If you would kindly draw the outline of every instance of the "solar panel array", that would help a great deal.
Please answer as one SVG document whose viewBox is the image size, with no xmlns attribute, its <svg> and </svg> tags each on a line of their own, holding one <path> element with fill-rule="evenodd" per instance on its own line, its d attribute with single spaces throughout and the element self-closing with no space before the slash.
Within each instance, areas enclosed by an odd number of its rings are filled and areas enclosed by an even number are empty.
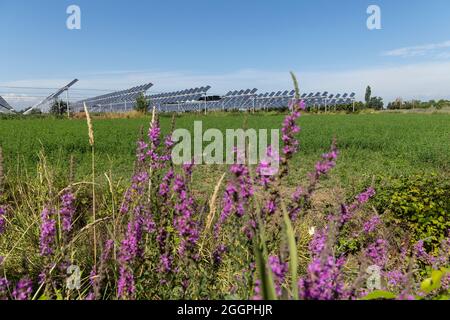
<svg viewBox="0 0 450 320">
<path fill-rule="evenodd" d="M 160 112 L 183 112 L 208 110 L 212 111 L 217 110 L 254 110 L 281 109 L 289 106 L 289 102 L 293 100 L 295 96 L 295 90 L 290 90 L 269 92 L 257 94 L 258 89 L 254 89 L 238 90 L 229 92 L 218 100 L 212 101 L 208 101 L 204 100 L 200 101 L 193 99 L 190 101 L 179 101 L 174 104 L 155 104 Z M 303 94 L 300 98 L 304 101 L 307 108 L 327 109 L 339 106 L 352 104 L 355 100 L 356 93 L 346 94 L 330 94 L 327 92 L 313 92 L 308 94 Z M 174 96 L 169 94 L 169 97 Z"/>
<path fill-rule="evenodd" d="M 29 114 L 34 110 L 40 110 L 43 112 L 49 112 L 52 104 L 55 101 L 65 92 L 68 92 L 69 89 L 80 80 L 74 79 L 69 83 L 65 86 L 61 88 L 47 97 L 43 100 L 27 109 L 24 113 L 25 114 Z"/>
<path fill-rule="evenodd" d="M 14 109 L 10 106 L 6 100 L 4 100 L 0 95 L 0 113 L 10 113 L 14 112 Z"/>
<path fill-rule="evenodd" d="M 207 92 L 211 89 L 210 85 L 205 87 L 201 87 L 188 89 L 180 91 L 165 93 L 156 94 L 147 96 L 151 104 L 156 107 L 159 111 L 166 112 L 172 112 L 195 111 L 195 109 L 190 110 L 189 106 L 193 107 L 197 105 L 200 99 L 206 97 Z"/>
<path fill-rule="evenodd" d="M 276 91 L 263 93 L 259 93 L 257 88 L 230 91 L 223 96 L 208 96 L 208 91 L 212 88 L 209 86 L 205 86 L 178 91 L 148 95 L 145 97 L 150 101 L 151 107 L 156 107 L 159 112 L 184 112 L 224 110 L 257 110 L 280 109 L 285 108 L 289 106 L 289 102 L 293 100 L 295 96 L 295 90 Z M 139 95 L 146 92 L 153 85 L 150 83 L 144 85 L 80 101 L 75 104 L 75 111 L 83 111 L 83 102 L 95 112 L 122 112 L 132 110 Z M 305 103 L 307 108 L 327 109 L 336 108 L 341 105 L 347 105 L 352 104 L 355 100 L 355 93 L 347 94 L 330 94 L 327 92 L 313 92 L 304 94 L 300 97 Z"/>
<path fill-rule="evenodd" d="M 84 103 L 94 112 L 120 112 L 132 110 L 136 102 L 136 100 L 141 94 L 145 94 L 149 88 L 153 86 L 152 82 L 144 85 L 134 87 L 126 90 L 118 91 L 111 93 L 79 101 L 74 104 L 72 108 L 76 111 L 82 111 Z"/>
</svg>

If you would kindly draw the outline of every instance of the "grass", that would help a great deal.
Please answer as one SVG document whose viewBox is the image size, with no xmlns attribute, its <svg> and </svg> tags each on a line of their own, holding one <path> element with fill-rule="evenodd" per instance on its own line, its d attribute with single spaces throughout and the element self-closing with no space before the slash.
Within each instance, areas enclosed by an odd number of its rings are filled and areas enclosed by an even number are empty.
<svg viewBox="0 0 450 320">
<path fill-rule="evenodd" d="M 294 170 L 291 179 L 295 180 L 313 165 L 319 155 L 328 149 L 334 135 L 337 139 L 341 155 L 336 174 L 347 183 L 351 182 L 354 176 L 370 177 L 377 174 L 406 175 L 427 172 L 447 172 L 450 166 L 448 155 L 450 151 L 450 115 L 438 114 L 423 115 L 417 114 L 369 114 L 367 115 L 306 115 L 299 120 L 303 132 L 299 135 L 301 142 L 301 151 L 293 161 Z M 68 173 L 71 155 L 74 157 L 76 177 L 83 178 L 91 173 L 90 147 L 87 143 L 87 131 L 85 119 L 63 120 L 44 118 L 29 120 L 0 120 L 0 145 L 4 151 L 5 164 L 10 176 L 15 174 L 18 164 L 31 173 L 35 173 L 39 151 L 43 151 L 54 169 L 61 174 Z M 96 160 L 97 172 L 101 175 L 111 169 L 117 175 L 126 178 L 132 175 L 136 141 L 142 127 L 148 126 L 149 117 L 128 119 L 94 119 L 96 138 Z M 225 114 L 219 113 L 206 116 L 194 114 L 184 115 L 176 119 L 176 127 L 192 130 L 194 120 L 203 121 L 203 129 L 216 128 L 222 130 L 240 128 L 246 121 L 248 129 L 278 128 L 283 118 L 282 114 Z M 163 116 L 161 120 L 162 132 L 167 133 L 170 127 L 171 117 Z M 214 168 L 206 168 L 207 172 L 215 172 Z"/>
<path fill-rule="evenodd" d="M 56 298 L 62 292 L 65 298 L 85 299 L 93 289 L 96 298 L 181 299 L 213 299 L 222 298 L 247 299 L 253 296 L 256 278 L 262 280 L 262 290 L 274 296 L 273 275 L 265 272 L 269 256 L 289 264 L 289 275 L 277 280 L 284 287 L 282 297 L 296 297 L 300 288 L 303 296 L 306 289 L 297 285 L 298 276 L 308 280 L 308 264 L 315 253 L 310 250 L 310 227 L 325 228 L 330 213 L 342 214 L 342 208 L 356 208 L 349 228 L 334 228 L 330 220 L 332 247 L 323 250 L 335 260 L 335 252 L 344 250 L 348 259 L 341 275 L 349 286 L 370 260 L 362 253 L 379 238 L 391 240 L 388 251 L 395 254 L 389 269 L 406 268 L 398 250 L 405 238 L 387 224 L 379 226 L 373 233 L 357 232 L 374 214 L 373 207 L 353 206 L 355 195 L 367 189 L 374 175 L 409 175 L 431 172 L 446 174 L 449 164 L 450 115 L 384 114 L 361 114 L 357 115 L 306 115 L 301 118 L 301 152 L 290 161 L 291 170 L 288 176 L 272 183 L 268 190 L 256 186 L 254 197 L 242 198 L 245 175 L 223 174 L 228 170 L 217 166 L 195 166 L 193 181 L 187 170 L 170 183 L 170 191 L 165 196 L 153 187 L 162 184 L 168 162 L 161 162 L 162 170 L 153 171 L 148 162 L 141 163 L 139 178 L 134 180 L 129 196 L 125 195 L 135 163 L 135 146 L 142 127 L 147 128 L 151 117 L 120 119 L 95 118 L 93 122 L 95 134 L 95 175 L 91 176 L 93 150 L 89 144 L 85 119 L 59 120 L 48 118 L 0 120 L 0 142 L 5 160 L 7 187 L 2 199 L 5 210 L 6 231 L 0 238 L 0 275 L 8 276 L 14 285 L 20 277 L 28 274 L 34 282 L 42 273 L 49 277 L 43 285 L 34 289 L 34 297 Z M 177 117 L 175 126 L 192 130 L 194 121 L 203 120 L 203 130 L 210 128 L 228 129 L 244 127 L 258 129 L 279 128 L 285 114 L 228 114 L 218 113 L 206 116 L 194 114 Z M 290 192 L 281 188 L 309 184 L 303 182 L 321 154 L 329 150 L 333 136 L 337 139 L 340 152 L 337 167 L 327 179 L 312 178 L 308 190 L 314 190 L 300 201 L 292 199 Z M 48 255 L 43 255 L 39 245 L 42 240 L 42 210 L 45 206 L 54 209 L 55 235 L 51 236 L 55 251 Z M 237 191 L 228 201 L 241 203 L 247 212 L 243 217 L 233 213 L 226 221 L 219 222 L 225 206 L 225 185 L 236 184 Z M 75 202 L 67 206 L 74 210 L 73 231 L 68 233 L 61 232 L 62 201 L 61 194 L 74 194 Z M 83 271 L 82 289 L 76 292 L 64 289 L 67 263 L 79 265 Z M 181 253 L 181 240 L 190 239 L 183 226 L 198 230 L 200 242 Z M 96 264 L 97 250 L 103 254 L 107 239 L 113 239 L 114 249 L 102 272 L 102 262 Z M 120 293 L 120 279 L 129 279 L 128 271 L 136 281 L 137 291 Z M 135 238 L 143 252 L 139 254 L 131 250 L 132 258 L 120 258 Z M 267 199 L 280 204 L 275 214 L 263 214 Z M 174 259 L 173 270 L 160 271 L 165 254 Z M 161 116 L 162 133 L 168 133 L 171 122 L 171 117 Z M 136 235 L 144 230 L 144 220 L 155 224 L 141 239 Z M 220 242 L 226 245 L 223 260 L 215 261 Z M 100 270 L 94 287 L 88 276 L 90 270 Z M 67 181 L 72 168 L 70 158 L 75 159 L 75 179 Z M 302 214 L 301 220 L 290 217 L 295 208 Z M 221 225 L 217 238 L 212 234 L 217 224 Z M 254 241 L 250 241 L 245 230 L 254 232 Z M 358 248 L 351 247 L 356 236 Z M 258 266 L 255 274 L 252 267 L 254 261 Z M 162 229 L 164 237 L 158 238 Z M 344 193 L 351 195 L 347 200 Z"/>
</svg>

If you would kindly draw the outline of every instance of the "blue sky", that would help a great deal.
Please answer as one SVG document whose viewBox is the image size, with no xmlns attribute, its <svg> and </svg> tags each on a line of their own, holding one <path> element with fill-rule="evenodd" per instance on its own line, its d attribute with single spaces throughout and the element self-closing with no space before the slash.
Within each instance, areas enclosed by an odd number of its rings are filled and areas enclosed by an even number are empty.
<svg viewBox="0 0 450 320">
<path fill-rule="evenodd" d="M 183 89 L 197 85 L 211 85 L 213 93 L 222 93 L 230 89 L 256 87 L 262 90 L 275 90 L 290 87 L 288 71 L 293 69 L 297 73 L 305 90 L 356 91 L 362 97 L 366 84 L 372 84 L 375 93 L 388 100 L 400 96 L 407 98 L 450 98 L 450 89 L 441 82 L 450 81 L 450 2 L 446 0 L 341 0 L 199 0 L 129 1 L 85 0 L 0 0 L 0 38 L 2 45 L 0 52 L 0 94 L 17 106 L 51 92 L 35 90 L 4 88 L 9 86 L 58 87 L 75 78 L 81 79 L 76 88 L 105 89 L 120 89 L 144 82 L 154 82 L 154 92 Z M 369 31 L 366 26 L 367 8 L 371 3 L 381 7 L 382 30 Z M 81 30 L 67 30 L 66 25 L 66 7 L 76 3 L 81 9 Z M 73 99 L 94 93 L 75 89 Z"/>
</svg>

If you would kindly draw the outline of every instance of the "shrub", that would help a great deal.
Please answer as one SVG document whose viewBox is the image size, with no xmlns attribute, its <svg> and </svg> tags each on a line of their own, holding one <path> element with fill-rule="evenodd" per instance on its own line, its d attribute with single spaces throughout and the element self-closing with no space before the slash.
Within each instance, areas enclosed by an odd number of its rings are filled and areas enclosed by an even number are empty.
<svg viewBox="0 0 450 320">
<path fill-rule="evenodd" d="M 384 212 L 388 221 L 402 227 L 406 227 L 406 230 L 411 233 L 413 241 L 424 240 L 426 248 L 432 251 L 436 250 L 440 243 L 446 236 L 450 227 L 450 183 L 441 178 L 436 175 L 428 176 L 402 177 L 401 178 L 387 179 L 385 185 L 377 198 L 376 205 L 379 212 Z"/>
<path fill-rule="evenodd" d="M 61 100 L 55 100 L 55 101 L 50 108 L 50 114 L 57 116 L 62 116 L 67 113 L 67 103 Z M 32 113 L 35 114 L 37 113 Z"/>
<path fill-rule="evenodd" d="M 141 113 L 147 113 L 150 103 L 148 99 L 143 95 L 145 94 L 141 94 L 137 97 L 136 101 L 135 110 Z"/>
</svg>

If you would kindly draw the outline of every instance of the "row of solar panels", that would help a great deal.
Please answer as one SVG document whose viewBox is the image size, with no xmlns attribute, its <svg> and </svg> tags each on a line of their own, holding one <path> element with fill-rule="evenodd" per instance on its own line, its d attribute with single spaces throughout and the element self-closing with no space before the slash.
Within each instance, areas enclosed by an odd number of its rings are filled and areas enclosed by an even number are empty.
<svg viewBox="0 0 450 320">
<path fill-rule="evenodd" d="M 148 83 L 140 86 L 133 87 L 129 89 L 98 96 L 91 98 L 79 101 L 75 103 L 73 108 L 76 110 L 82 110 L 84 103 L 91 108 L 98 106 L 115 104 L 119 104 L 123 102 L 134 102 L 141 94 L 145 94 L 148 89 L 154 85 L 152 83 Z"/>
<path fill-rule="evenodd" d="M 155 107 L 162 112 L 179 112 L 188 111 L 211 110 L 267 109 L 272 108 L 283 108 L 288 106 L 290 101 L 295 97 L 295 90 L 280 91 L 276 92 L 257 93 L 258 89 L 251 89 L 230 91 L 222 97 L 210 97 L 206 99 L 210 86 L 206 86 L 178 91 L 145 96 L 151 101 L 151 107 Z M 141 94 L 146 92 L 153 84 L 148 84 L 81 101 L 75 104 L 75 110 L 81 111 L 84 102 L 95 112 L 122 112 L 132 110 L 135 104 L 136 98 Z M 330 94 L 327 92 L 308 93 L 302 94 L 300 99 L 304 100 L 307 107 L 316 106 L 314 107 L 345 105 L 353 102 L 355 98 L 355 93 L 347 94 Z"/>
<path fill-rule="evenodd" d="M 196 101 L 174 104 L 160 104 L 154 103 L 160 112 L 184 112 L 206 110 L 240 110 L 286 108 L 295 96 L 295 91 L 283 91 L 260 94 L 256 95 L 257 89 L 249 89 L 245 90 L 229 92 L 219 100 L 213 101 Z M 356 93 L 346 94 L 329 94 L 328 92 L 320 93 L 314 93 L 304 94 L 300 97 L 305 103 L 307 107 L 319 107 L 345 105 L 351 104 L 354 101 Z"/>
<path fill-rule="evenodd" d="M 193 88 L 175 92 L 164 93 L 147 96 L 147 97 L 152 103 L 156 105 L 160 105 L 178 103 L 183 103 L 193 101 L 197 101 L 206 95 L 210 88 L 210 85 L 205 87 Z"/>
</svg>

